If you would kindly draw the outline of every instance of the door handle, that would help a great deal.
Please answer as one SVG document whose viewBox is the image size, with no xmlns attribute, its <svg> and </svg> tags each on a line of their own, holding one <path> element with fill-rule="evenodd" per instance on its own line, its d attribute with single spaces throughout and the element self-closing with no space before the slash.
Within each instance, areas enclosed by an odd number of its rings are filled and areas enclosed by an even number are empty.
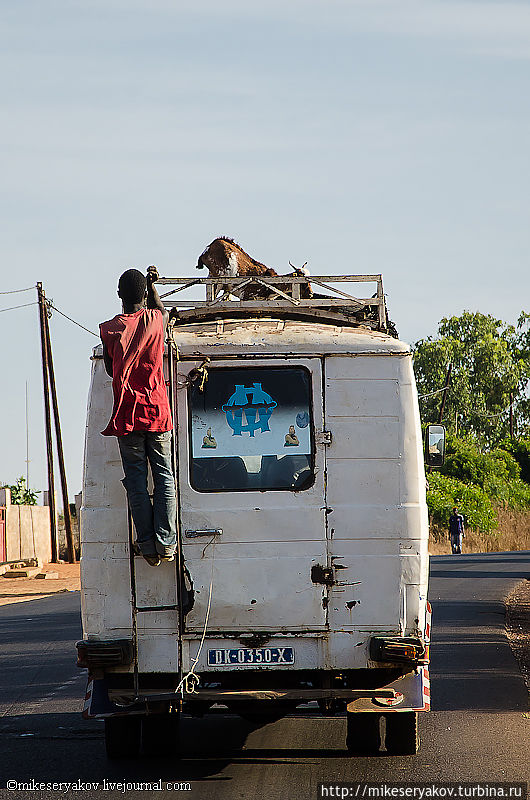
<svg viewBox="0 0 530 800">
<path fill-rule="evenodd" d="M 186 530 L 184 535 L 188 538 L 194 538 L 204 536 L 210 536 L 221 535 L 224 531 L 221 529 L 202 529 L 198 530 Z"/>
</svg>

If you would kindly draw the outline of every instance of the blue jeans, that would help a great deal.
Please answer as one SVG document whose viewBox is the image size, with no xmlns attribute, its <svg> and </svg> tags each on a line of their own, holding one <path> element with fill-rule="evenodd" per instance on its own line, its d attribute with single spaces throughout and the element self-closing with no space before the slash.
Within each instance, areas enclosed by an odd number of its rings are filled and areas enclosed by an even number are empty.
<svg viewBox="0 0 530 800">
<path fill-rule="evenodd" d="M 135 431 L 123 436 L 117 436 L 125 475 L 123 483 L 127 491 L 129 504 L 137 535 L 137 544 L 142 554 L 168 556 L 174 553 L 176 546 L 176 488 L 171 462 L 171 442 L 172 432 Z M 151 467 L 154 486 L 154 495 L 152 504 L 147 489 L 148 461 Z"/>
</svg>

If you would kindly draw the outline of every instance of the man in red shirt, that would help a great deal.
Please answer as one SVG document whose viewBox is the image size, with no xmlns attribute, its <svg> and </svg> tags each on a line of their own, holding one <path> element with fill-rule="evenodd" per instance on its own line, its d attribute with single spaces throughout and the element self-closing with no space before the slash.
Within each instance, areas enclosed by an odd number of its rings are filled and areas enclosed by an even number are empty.
<svg viewBox="0 0 530 800">
<path fill-rule="evenodd" d="M 147 277 L 135 269 L 129 269 L 121 275 L 118 285 L 118 295 L 122 301 L 122 313 L 100 325 L 105 367 L 112 380 L 114 402 L 111 418 L 102 435 L 117 435 L 125 476 L 124 482 L 136 531 L 138 548 L 150 565 L 158 566 L 160 562 L 173 560 L 176 544 L 176 491 L 171 462 L 171 439 L 172 421 L 163 370 L 164 336 L 168 316 L 153 282 L 159 277 L 155 267 L 149 267 Z M 150 499 L 147 486 L 148 462 L 151 468 L 154 486 L 153 504 Z"/>
</svg>

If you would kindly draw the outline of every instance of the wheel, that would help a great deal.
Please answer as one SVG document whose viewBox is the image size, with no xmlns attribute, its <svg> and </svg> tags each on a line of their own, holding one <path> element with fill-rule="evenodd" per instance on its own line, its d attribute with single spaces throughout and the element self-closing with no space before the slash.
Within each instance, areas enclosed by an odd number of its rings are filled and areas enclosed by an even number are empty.
<svg viewBox="0 0 530 800">
<path fill-rule="evenodd" d="M 394 755 L 411 755 L 417 753 L 419 744 L 418 726 L 417 721 L 418 713 L 413 711 L 405 711 L 390 713 L 385 715 L 386 723 L 386 749 L 389 754 Z"/>
<path fill-rule="evenodd" d="M 137 756 L 140 750 L 141 732 L 141 718 L 138 716 L 113 717 L 105 719 L 105 743 L 107 756 L 111 759 L 128 758 L 132 758 Z"/>
<path fill-rule="evenodd" d="M 378 755 L 380 746 L 380 714 L 373 712 L 361 712 L 353 713 L 347 712 L 347 731 L 346 746 L 349 753 L 357 755 Z"/>
<path fill-rule="evenodd" d="M 170 712 L 172 713 L 153 714 L 142 717 L 142 740 L 143 752 L 146 756 L 159 757 L 175 756 L 179 750 L 179 741 L 178 737 L 179 729 L 179 712 Z"/>
</svg>

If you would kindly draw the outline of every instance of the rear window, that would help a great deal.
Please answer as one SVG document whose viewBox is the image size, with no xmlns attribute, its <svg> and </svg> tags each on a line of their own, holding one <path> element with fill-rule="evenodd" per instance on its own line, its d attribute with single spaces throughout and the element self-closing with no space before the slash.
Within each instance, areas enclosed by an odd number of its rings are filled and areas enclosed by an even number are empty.
<svg viewBox="0 0 530 800">
<path fill-rule="evenodd" d="M 298 491 L 309 487 L 314 482 L 313 425 L 311 399 L 311 375 L 304 367 L 291 368 L 271 368 L 211 369 L 202 393 L 197 385 L 190 387 L 190 481 L 194 489 L 205 492 L 221 491 L 276 490 Z"/>
</svg>

